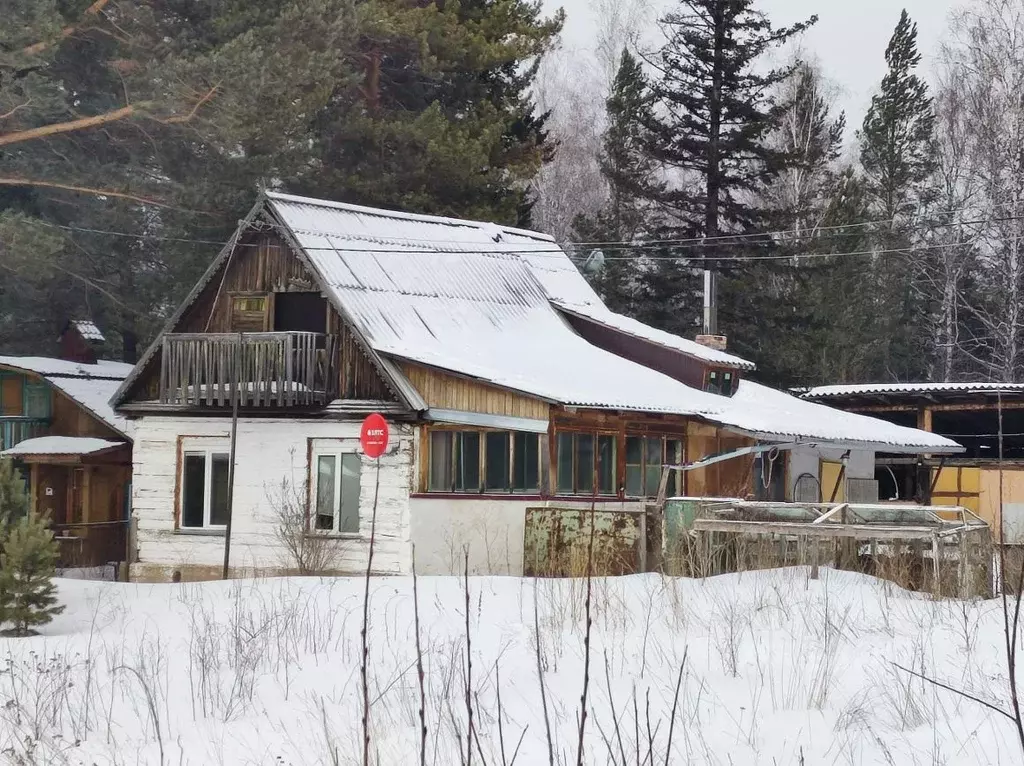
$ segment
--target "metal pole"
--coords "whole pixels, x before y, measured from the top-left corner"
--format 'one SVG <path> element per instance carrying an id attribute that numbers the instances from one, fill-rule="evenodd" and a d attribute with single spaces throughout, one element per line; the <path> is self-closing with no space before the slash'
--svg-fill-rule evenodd
<path id="1" fill-rule="evenodd" d="M 718 335 L 717 310 L 717 276 L 715 272 L 709 269 L 705 269 L 703 273 L 704 288 L 703 293 L 703 334 L 708 335 Z"/>
<path id="2" fill-rule="evenodd" d="M 240 395 L 239 388 L 239 371 L 243 338 L 243 333 L 239 333 L 232 368 L 232 419 L 230 437 L 228 477 L 228 490 L 226 504 L 226 520 L 224 554 L 222 573 L 222 579 L 228 579 L 232 525 L 235 465 L 238 413 Z"/>

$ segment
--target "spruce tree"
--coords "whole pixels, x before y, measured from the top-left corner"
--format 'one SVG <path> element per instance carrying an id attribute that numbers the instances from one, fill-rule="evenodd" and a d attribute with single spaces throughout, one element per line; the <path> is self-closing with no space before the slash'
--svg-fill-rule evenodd
<path id="1" fill-rule="evenodd" d="M 8 633 L 18 636 L 33 635 L 36 627 L 49 623 L 65 606 L 57 604 L 56 587 L 53 580 L 58 552 L 57 544 L 44 518 L 32 512 L 13 527 L 3 546 L 3 552 L 0 556 L 0 624 L 11 623 Z"/>
<path id="2" fill-rule="evenodd" d="M 0 459 L 0 541 L 6 538 L 7 531 L 16 523 L 29 514 L 30 501 L 23 478 L 11 459 Z"/>
<path id="3" fill-rule="evenodd" d="M 649 205 L 640 195 L 643 188 L 650 185 L 655 172 L 654 163 L 643 151 L 643 125 L 651 117 L 651 96 L 641 64 L 627 49 L 622 52 L 619 65 L 606 106 L 608 124 L 603 137 L 600 168 L 609 190 L 607 205 L 592 218 L 581 217 L 574 222 L 573 237 L 577 242 L 592 243 L 583 249 L 584 256 L 599 248 L 606 258 L 593 278 L 594 285 L 608 307 L 615 311 L 646 321 L 647 304 L 640 301 L 641 270 L 643 266 L 642 250 L 630 248 L 629 243 L 641 244 L 649 229 Z M 612 244 L 602 248 L 603 243 L 624 243 L 620 245 Z"/>

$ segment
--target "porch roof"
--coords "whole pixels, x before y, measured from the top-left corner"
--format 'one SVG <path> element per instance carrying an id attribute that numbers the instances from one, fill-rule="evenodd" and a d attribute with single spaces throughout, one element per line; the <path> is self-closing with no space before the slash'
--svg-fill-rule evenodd
<path id="1" fill-rule="evenodd" d="M 23 459 L 38 458 L 73 457 L 94 456 L 129 445 L 125 442 L 89 437 L 44 436 L 24 440 L 8 450 L 0 452 L 0 456 Z"/>

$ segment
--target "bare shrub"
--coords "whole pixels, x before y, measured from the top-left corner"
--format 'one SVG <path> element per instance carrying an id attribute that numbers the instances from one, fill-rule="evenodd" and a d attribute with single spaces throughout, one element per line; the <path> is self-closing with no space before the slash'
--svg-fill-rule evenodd
<path id="1" fill-rule="evenodd" d="M 310 529 L 307 501 L 308 495 L 308 482 L 297 485 L 285 478 L 266 493 L 272 511 L 274 523 L 274 537 L 282 549 L 286 567 L 303 576 L 323 575 L 337 569 L 341 551 L 340 541 L 333 537 Z"/>

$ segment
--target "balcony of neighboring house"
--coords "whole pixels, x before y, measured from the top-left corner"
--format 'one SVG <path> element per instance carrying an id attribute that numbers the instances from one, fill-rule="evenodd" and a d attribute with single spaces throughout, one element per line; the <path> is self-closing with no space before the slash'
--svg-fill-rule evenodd
<path id="1" fill-rule="evenodd" d="M 45 383 L 28 379 L 22 373 L 0 370 L 0 451 L 6 450 L 25 440 L 44 435 L 48 432 L 51 414 L 51 402 L 50 391 Z"/>
<path id="2" fill-rule="evenodd" d="M 164 404 L 185 407 L 231 407 L 233 394 L 237 391 L 239 408 L 322 407 L 339 396 L 339 344 L 336 336 L 316 332 L 298 331 L 215 333 L 188 333 L 168 334 L 163 337 L 159 401 Z"/>

